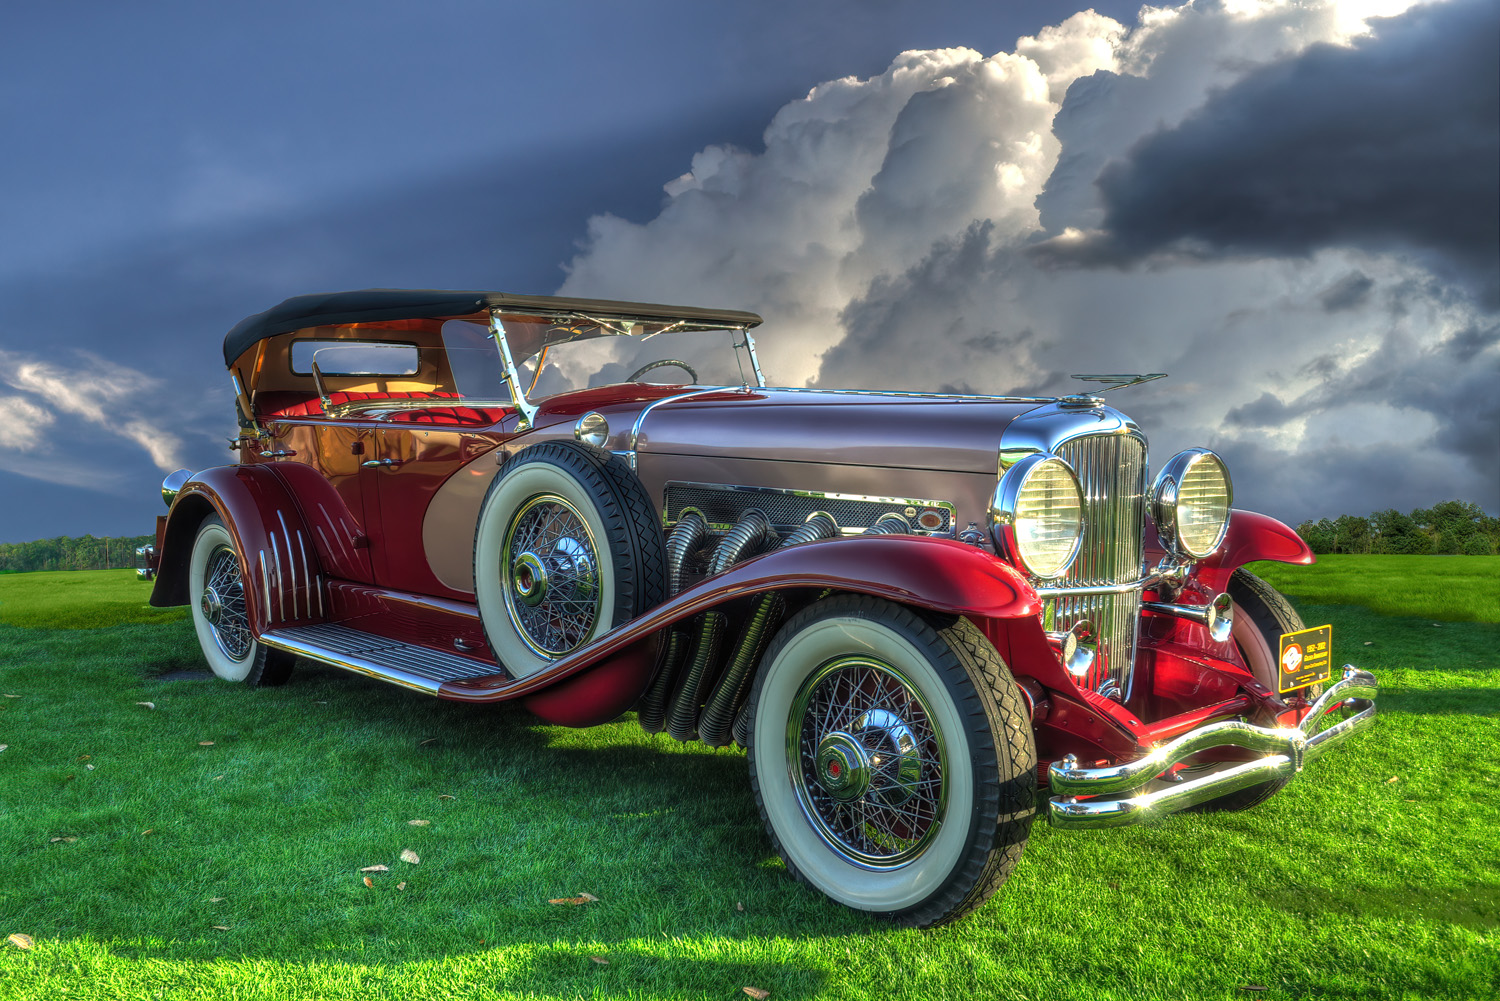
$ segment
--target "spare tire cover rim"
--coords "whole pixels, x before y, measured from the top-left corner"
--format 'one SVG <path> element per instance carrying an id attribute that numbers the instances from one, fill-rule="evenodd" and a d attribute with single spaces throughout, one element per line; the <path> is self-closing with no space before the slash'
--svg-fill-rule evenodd
<path id="1" fill-rule="evenodd" d="M 550 659 L 567 653 L 591 640 L 600 619 L 602 591 L 598 563 L 598 547 L 586 518 L 571 502 L 555 493 L 535 494 L 519 507 L 507 525 L 499 561 L 505 606 L 520 638 L 535 652 Z"/>

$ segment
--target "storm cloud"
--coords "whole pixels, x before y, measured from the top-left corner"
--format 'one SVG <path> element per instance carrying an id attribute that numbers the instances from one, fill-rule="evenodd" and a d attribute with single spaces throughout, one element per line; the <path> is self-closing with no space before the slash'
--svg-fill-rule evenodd
<path id="1" fill-rule="evenodd" d="M 1372 4 L 1264 2 L 1146 8 L 1131 27 L 1086 11 L 990 57 L 966 48 L 903 52 L 882 75 L 831 81 L 781 109 L 765 131 L 763 152 L 711 146 L 668 189 L 662 212 L 643 224 L 599 215 L 562 291 L 705 302 L 758 310 L 768 319 L 760 338 L 769 377 L 783 384 L 1057 395 L 1082 389 L 1070 373 L 1168 371 L 1172 378 L 1110 395 L 1148 431 L 1157 462 L 1184 446 L 1209 445 L 1231 461 L 1239 502 L 1289 520 L 1462 496 L 1500 511 L 1500 414 L 1490 402 L 1500 369 L 1494 278 L 1497 160 L 1495 7 L 1463 0 L 1369 19 Z"/>
<path id="2" fill-rule="evenodd" d="M 1260 67 L 1218 92 L 1179 124 L 1144 137 L 1125 158 L 1108 164 L 1096 180 L 1104 201 L 1103 237 L 1116 253 L 1130 260 L 1176 248 L 1186 253 L 1305 254 L 1330 246 L 1431 251 L 1462 271 L 1492 306 L 1500 303 L 1495 222 L 1500 213 L 1500 6 L 1480 0 L 1457 0 L 1374 22 L 1372 34 L 1344 46 L 1318 42 L 1297 56 Z"/>

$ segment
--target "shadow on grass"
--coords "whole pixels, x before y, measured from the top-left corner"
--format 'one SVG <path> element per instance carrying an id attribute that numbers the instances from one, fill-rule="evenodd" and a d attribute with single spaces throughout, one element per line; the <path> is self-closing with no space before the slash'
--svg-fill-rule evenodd
<path id="1" fill-rule="evenodd" d="M 1364 881 L 1350 881 L 1329 889 L 1307 886 L 1276 887 L 1263 892 L 1260 897 L 1268 904 L 1285 911 L 1318 915 L 1320 920 L 1387 918 L 1402 922 L 1418 920 L 1434 921 L 1480 930 L 1500 928 L 1500 886 L 1478 882 L 1462 885 L 1424 882 L 1390 886 L 1376 886 Z"/>

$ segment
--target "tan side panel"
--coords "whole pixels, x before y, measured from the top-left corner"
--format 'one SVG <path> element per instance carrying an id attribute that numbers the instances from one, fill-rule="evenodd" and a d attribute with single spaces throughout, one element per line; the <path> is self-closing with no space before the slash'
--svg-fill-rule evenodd
<path id="1" fill-rule="evenodd" d="M 429 567 L 441 583 L 455 590 L 468 593 L 473 593 L 472 549 L 475 527 L 484 497 L 492 481 L 499 471 L 498 459 L 502 451 L 495 449 L 460 467 L 441 487 L 430 502 L 423 520 L 422 541 Z"/>

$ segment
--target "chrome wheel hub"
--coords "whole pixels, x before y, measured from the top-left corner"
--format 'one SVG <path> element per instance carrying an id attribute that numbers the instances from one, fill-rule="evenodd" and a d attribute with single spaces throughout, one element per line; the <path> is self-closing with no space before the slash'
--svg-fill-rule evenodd
<path id="1" fill-rule="evenodd" d="M 793 785 L 806 818 L 825 843 L 847 862 L 864 868 L 889 869 L 909 863 L 924 851 L 942 825 L 946 804 L 946 748 L 930 711 L 914 684 L 891 665 L 864 656 L 835 659 L 814 672 L 801 686 L 788 715 L 787 737 Z"/>
<path id="2" fill-rule="evenodd" d="M 218 625 L 222 614 L 223 607 L 222 602 L 214 588 L 210 586 L 205 588 L 200 600 L 200 607 L 206 620 L 213 625 Z"/>
<path id="3" fill-rule="evenodd" d="M 546 566 L 540 557 L 528 551 L 517 557 L 512 567 L 512 581 L 517 597 L 528 606 L 536 606 L 546 597 L 548 575 Z"/>
<path id="4" fill-rule="evenodd" d="M 505 603 L 512 622 L 520 636 L 534 652 L 549 658 L 565 654 L 592 639 L 600 619 L 602 586 L 595 543 L 584 516 L 566 499 L 556 495 L 545 494 L 531 498 L 515 513 L 507 529 L 501 561 Z"/>

